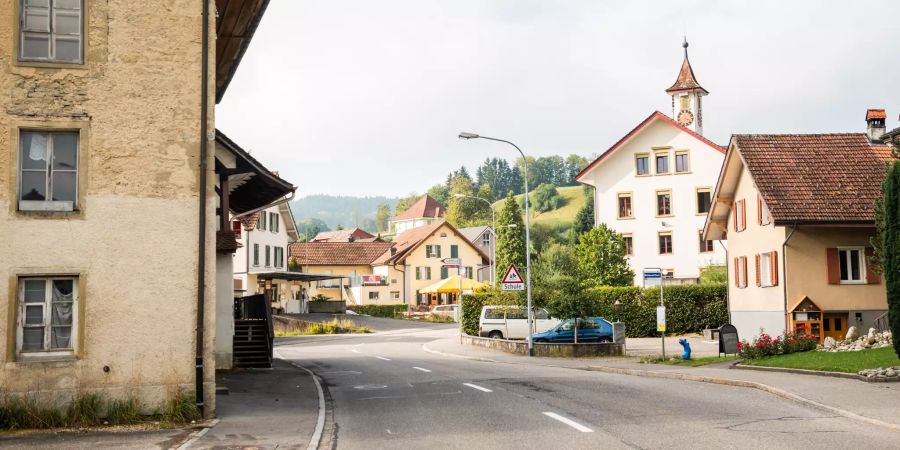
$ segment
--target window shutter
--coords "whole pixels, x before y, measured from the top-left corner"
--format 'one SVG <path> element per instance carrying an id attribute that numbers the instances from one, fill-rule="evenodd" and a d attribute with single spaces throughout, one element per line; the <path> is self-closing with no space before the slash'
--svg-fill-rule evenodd
<path id="1" fill-rule="evenodd" d="M 762 212 L 762 201 L 761 197 L 759 193 L 757 193 L 757 223 L 758 225 L 762 225 L 762 219 L 763 221 Z"/>
<path id="2" fill-rule="evenodd" d="M 458 256 L 458 245 L 451 245 L 450 250 L 451 250 L 451 254 L 450 257 L 453 258 L 457 258 Z"/>
<path id="3" fill-rule="evenodd" d="M 770 262 L 771 278 L 771 282 L 772 286 L 777 286 L 779 281 L 778 278 L 778 252 L 773 250 L 770 254 Z"/>
<path id="4" fill-rule="evenodd" d="M 756 253 L 755 258 L 755 268 L 756 282 L 756 286 L 759 287 L 761 286 L 761 268 L 760 263 L 761 255 Z"/>
<path id="5" fill-rule="evenodd" d="M 739 262 L 739 258 L 735 257 L 733 261 L 734 273 L 734 281 L 735 287 L 740 287 L 740 281 Z"/>
<path id="6" fill-rule="evenodd" d="M 426 267 L 426 279 L 431 280 L 431 267 Z"/>
<path id="7" fill-rule="evenodd" d="M 742 271 L 744 278 L 743 288 L 747 286 L 747 259 L 746 257 L 742 257 Z"/>
<path id="8" fill-rule="evenodd" d="M 827 278 L 828 284 L 840 284 L 840 274 L 839 253 L 837 248 L 826 248 L 826 260 Z"/>
<path id="9" fill-rule="evenodd" d="M 739 231 L 738 230 L 738 226 L 737 207 L 737 202 L 733 202 L 732 206 L 733 226 L 735 232 Z"/>
<path id="10" fill-rule="evenodd" d="M 746 228 L 746 208 L 745 201 L 743 198 L 740 202 L 741 218 L 740 216 L 741 224 L 741 231 L 745 230 Z"/>
<path id="11" fill-rule="evenodd" d="M 435 247 L 436 251 L 436 256 L 439 258 L 441 258 L 441 247 L 440 245 L 436 245 Z"/>
<path id="12" fill-rule="evenodd" d="M 866 269 L 866 280 L 867 284 L 881 284 L 881 275 L 877 273 L 873 270 L 873 265 L 869 261 L 874 255 L 874 248 L 868 246 L 865 250 L 865 262 L 864 262 Z"/>
<path id="13" fill-rule="evenodd" d="M 420 280 L 421 278 L 421 267 L 416 267 L 415 274 L 416 280 Z"/>
<path id="14" fill-rule="evenodd" d="M 440 273 L 441 278 L 442 280 L 447 278 L 448 276 L 448 268 L 444 267 L 442 267 Z"/>

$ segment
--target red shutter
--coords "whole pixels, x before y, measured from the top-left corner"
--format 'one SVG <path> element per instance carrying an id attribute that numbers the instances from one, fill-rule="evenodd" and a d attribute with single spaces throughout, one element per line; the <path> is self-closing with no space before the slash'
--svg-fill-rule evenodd
<path id="1" fill-rule="evenodd" d="M 881 275 L 877 273 L 873 270 L 872 264 L 870 264 L 870 260 L 874 255 L 874 248 L 868 246 L 865 250 L 865 256 L 866 278 L 866 282 L 869 284 L 881 284 Z"/>
<path id="2" fill-rule="evenodd" d="M 744 199 L 740 200 L 741 218 L 740 216 L 741 224 L 741 231 L 745 230 L 746 228 L 746 206 L 745 201 Z"/>
<path id="3" fill-rule="evenodd" d="M 761 286 L 761 267 L 760 263 L 761 255 L 756 253 L 755 258 L 755 266 L 756 286 L 759 287 Z"/>
<path id="4" fill-rule="evenodd" d="M 762 201 L 761 197 L 758 192 L 757 195 L 757 221 L 758 225 L 762 225 L 762 219 L 763 221 L 762 212 Z"/>
<path id="5" fill-rule="evenodd" d="M 732 210 L 733 222 L 734 231 L 738 232 L 738 226 L 737 207 L 737 203 L 733 202 L 732 206 Z"/>
<path id="6" fill-rule="evenodd" d="M 740 278 L 739 265 L 739 258 L 735 257 L 733 262 L 734 272 L 734 281 L 735 287 L 740 287 L 740 281 L 739 283 Z"/>
<path id="7" fill-rule="evenodd" d="M 840 284 L 840 274 L 839 253 L 837 248 L 826 248 L 826 264 L 828 284 Z"/>
<path id="8" fill-rule="evenodd" d="M 778 251 L 770 252 L 770 266 L 771 274 L 772 286 L 777 286 L 779 281 L 778 270 Z"/>
<path id="9" fill-rule="evenodd" d="M 236 238 L 240 239 L 242 235 L 241 222 L 236 220 L 232 222 L 232 230 L 233 232 L 236 236 Z"/>

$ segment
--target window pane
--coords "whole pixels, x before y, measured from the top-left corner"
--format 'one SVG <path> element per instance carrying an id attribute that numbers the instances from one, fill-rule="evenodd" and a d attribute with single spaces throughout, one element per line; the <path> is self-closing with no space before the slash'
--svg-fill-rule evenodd
<path id="1" fill-rule="evenodd" d="M 21 200 L 40 201 L 46 200 L 46 175 L 42 172 L 22 172 L 21 183 Z"/>
<path id="2" fill-rule="evenodd" d="M 71 325 L 72 321 L 73 303 L 54 303 L 51 307 L 51 325 Z"/>
<path id="3" fill-rule="evenodd" d="M 76 181 L 76 173 L 72 172 L 57 172 L 53 174 L 53 191 L 52 200 L 57 201 L 75 201 Z"/>
<path id="4" fill-rule="evenodd" d="M 57 11 L 54 18 L 54 34 L 80 35 L 81 26 L 79 14 L 77 12 L 73 13 L 68 12 L 62 13 Z"/>
<path id="5" fill-rule="evenodd" d="M 51 340 L 50 347 L 53 349 L 67 349 L 71 348 L 71 327 L 66 326 L 64 327 L 53 327 L 51 330 Z"/>
<path id="6" fill-rule="evenodd" d="M 78 10 L 81 9 L 81 0 L 54 0 L 54 8 L 57 9 L 61 9 L 61 8 Z"/>
<path id="7" fill-rule="evenodd" d="M 850 254 L 851 276 L 851 280 L 858 281 L 856 280 L 861 280 L 860 253 L 858 250 L 852 250 L 848 253 Z"/>
<path id="8" fill-rule="evenodd" d="M 77 167 L 77 155 L 78 133 L 56 133 L 52 135 L 53 143 L 53 169 L 75 170 Z"/>
<path id="9" fill-rule="evenodd" d="M 707 191 L 701 191 L 697 193 L 698 213 L 708 213 L 710 209 L 711 199 L 711 193 Z"/>
<path id="10" fill-rule="evenodd" d="M 49 10 L 45 7 L 32 7 L 34 6 L 25 8 L 24 19 L 24 30 L 28 31 L 43 32 L 50 32 L 49 19 Z"/>
<path id="11" fill-rule="evenodd" d="M 23 343 L 22 347 L 23 351 L 27 351 L 42 350 L 43 348 L 44 328 L 23 328 Z"/>
<path id="12" fill-rule="evenodd" d="M 48 59 L 50 54 L 49 47 L 50 38 L 48 34 L 24 33 L 22 41 L 22 57 L 26 58 L 43 59 Z"/>
<path id="13" fill-rule="evenodd" d="M 74 281 L 70 279 L 65 279 L 63 280 L 53 280 L 53 296 L 52 301 L 56 302 L 59 301 L 73 301 L 72 295 L 73 291 Z"/>
<path id="14" fill-rule="evenodd" d="M 45 133 L 25 132 L 21 132 L 21 160 L 20 164 L 22 169 L 32 169 L 45 170 L 47 166 L 48 154 L 48 141 L 49 135 Z"/>
<path id="15" fill-rule="evenodd" d="M 43 280 L 36 280 L 24 280 L 24 303 L 44 303 L 46 298 L 46 282 Z"/>
<path id="16" fill-rule="evenodd" d="M 847 263 L 847 251 L 841 250 L 839 253 L 840 277 L 841 280 L 848 280 L 848 274 L 849 270 Z"/>
<path id="17" fill-rule="evenodd" d="M 54 60 L 74 62 L 80 61 L 81 58 L 80 43 L 79 39 L 57 37 L 55 41 L 56 50 Z"/>
<path id="18" fill-rule="evenodd" d="M 43 325 L 44 321 L 43 320 L 43 305 L 26 305 L 25 312 L 25 325 Z"/>

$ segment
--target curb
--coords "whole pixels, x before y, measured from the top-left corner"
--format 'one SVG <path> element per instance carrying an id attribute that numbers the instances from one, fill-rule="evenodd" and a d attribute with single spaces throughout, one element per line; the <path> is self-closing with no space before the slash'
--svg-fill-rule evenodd
<path id="1" fill-rule="evenodd" d="M 202 428 L 189 434 L 187 438 L 179 445 L 176 447 L 172 447 L 178 450 L 182 450 L 186 449 L 195 442 L 201 438 L 211 429 L 217 425 L 221 420 L 217 418 L 212 420 Z"/>
<path id="2" fill-rule="evenodd" d="M 308 373 L 314 382 L 317 391 L 318 401 L 318 413 L 316 425 L 314 431 L 306 450 L 314 450 L 318 449 L 322 441 L 326 418 L 326 403 L 323 388 L 318 376 L 312 371 L 290 360 L 283 358 L 277 350 L 273 352 L 275 357 L 280 360 L 286 362 L 295 368 L 300 369 Z"/>
<path id="3" fill-rule="evenodd" d="M 428 347 L 428 343 L 422 343 L 421 348 L 426 352 L 439 355 L 452 357 L 466 359 L 483 362 L 504 363 L 510 363 L 486 358 L 468 356 L 451 353 L 444 352 L 432 349 Z"/>
<path id="4" fill-rule="evenodd" d="M 857 374 L 840 372 L 785 368 L 761 366 L 752 366 L 740 364 L 736 364 L 730 368 L 736 369 L 786 373 L 827 377 L 851 379 L 870 383 L 889 382 L 900 382 L 900 377 L 878 379 L 870 378 Z"/>

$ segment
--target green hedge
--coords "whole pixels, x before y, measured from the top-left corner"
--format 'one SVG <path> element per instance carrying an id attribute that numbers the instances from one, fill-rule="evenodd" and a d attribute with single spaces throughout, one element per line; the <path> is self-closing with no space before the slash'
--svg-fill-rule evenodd
<path id="1" fill-rule="evenodd" d="M 408 305 L 404 304 L 396 304 L 392 305 L 348 305 L 347 309 L 362 315 L 366 315 L 375 317 L 394 318 L 399 313 L 405 313 L 408 309 Z"/>
<path id="2" fill-rule="evenodd" d="M 667 310 L 667 334 L 699 332 L 706 328 L 716 328 L 728 322 L 726 302 L 727 285 L 722 284 L 698 285 L 670 286 L 664 288 L 665 303 Z M 621 287 L 597 287 L 580 292 L 595 302 L 596 307 L 592 314 L 612 320 L 622 320 L 626 325 L 626 334 L 630 337 L 660 336 L 656 329 L 656 308 L 659 304 L 659 288 Z M 510 293 L 498 294 L 498 291 L 485 291 L 463 297 L 463 326 L 466 333 L 477 335 L 481 306 L 489 304 L 502 305 L 521 304 L 520 296 Z M 617 299 L 622 304 L 621 317 L 616 316 L 614 304 Z M 536 305 L 542 304 L 541 299 L 533 299 Z"/>

